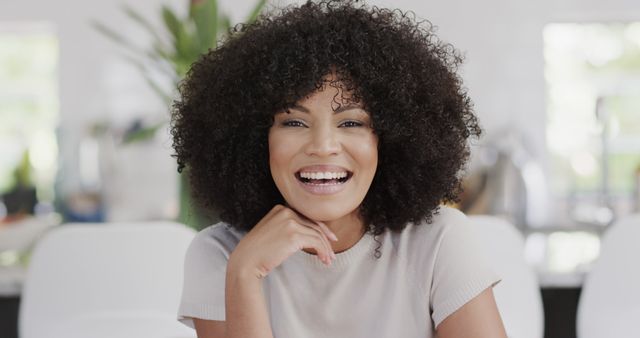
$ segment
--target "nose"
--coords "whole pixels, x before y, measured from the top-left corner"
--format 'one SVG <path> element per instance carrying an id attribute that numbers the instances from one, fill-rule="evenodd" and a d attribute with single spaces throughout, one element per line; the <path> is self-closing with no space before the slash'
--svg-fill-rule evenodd
<path id="1" fill-rule="evenodd" d="M 318 126 L 314 128 L 312 127 L 310 131 L 310 139 L 305 149 L 305 153 L 310 156 L 318 156 L 322 157 L 334 155 L 339 153 L 341 149 L 341 145 L 339 139 L 338 131 L 330 125 L 326 125 L 322 126 Z"/>

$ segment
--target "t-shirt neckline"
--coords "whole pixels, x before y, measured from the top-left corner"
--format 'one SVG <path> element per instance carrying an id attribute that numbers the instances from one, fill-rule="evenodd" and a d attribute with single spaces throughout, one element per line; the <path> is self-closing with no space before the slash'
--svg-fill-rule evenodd
<path id="1" fill-rule="evenodd" d="M 345 267 L 349 265 L 349 263 L 357 260 L 364 255 L 373 250 L 372 244 L 374 243 L 373 235 L 366 231 L 361 238 L 353 246 L 346 250 L 336 254 L 336 258 L 332 261 L 331 266 L 326 266 L 315 254 L 311 254 L 304 251 L 300 250 L 293 254 L 290 258 L 303 264 L 304 265 L 327 269 L 335 269 Z"/>

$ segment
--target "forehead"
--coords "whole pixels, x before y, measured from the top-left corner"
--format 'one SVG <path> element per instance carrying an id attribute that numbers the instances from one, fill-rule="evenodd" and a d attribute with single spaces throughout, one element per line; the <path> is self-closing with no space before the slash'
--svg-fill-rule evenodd
<path id="1" fill-rule="evenodd" d="M 361 105 L 351 103 L 347 104 L 338 104 L 338 106 L 332 106 L 337 103 L 331 99 L 322 101 L 317 99 L 313 100 L 304 100 L 292 105 L 276 114 L 277 115 L 299 114 L 306 115 L 332 115 L 334 116 L 342 113 L 347 114 L 353 114 L 362 115 L 365 117 L 369 117 L 369 113 L 363 109 Z"/>
<path id="2" fill-rule="evenodd" d="M 316 90 L 297 100 L 290 108 L 298 108 L 303 112 L 308 112 L 310 107 L 317 109 L 322 108 L 331 109 L 335 113 L 339 113 L 354 108 L 363 108 L 363 102 L 348 85 L 338 79 L 334 77 L 325 77 L 319 84 Z"/>
<path id="3" fill-rule="evenodd" d="M 295 97 L 286 94 L 281 102 L 271 115 L 271 117 L 285 113 L 308 113 L 314 111 L 330 111 L 337 113 L 345 111 L 349 111 L 362 114 L 371 115 L 363 99 L 358 86 L 346 71 L 341 72 L 333 68 L 326 75 L 320 78 L 309 92 L 301 93 L 301 96 Z M 286 88 L 285 93 L 295 93 L 299 91 L 294 88 Z"/>

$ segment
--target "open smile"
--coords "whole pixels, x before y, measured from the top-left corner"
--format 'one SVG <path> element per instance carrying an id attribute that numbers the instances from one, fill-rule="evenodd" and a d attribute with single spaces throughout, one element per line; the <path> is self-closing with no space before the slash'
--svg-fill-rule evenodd
<path id="1" fill-rule="evenodd" d="M 340 192 L 345 188 L 346 184 L 353 176 L 353 172 L 349 171 L 333 172 L 307 172 L 299 171 L 295 173 L 296 179 L 305 191 L 315 195 L 321 195 L 334 194 Z"/>
<path id="2" fill-rule="evenodd" d="M 295 173 L 296 178 L 301 182 L 305 184 L 316 185 L 324 185 L 341 184 L 347 182 L 353 175 L 353 173 L 347 170 L 346 175 L 341 175 L 337 174 L 330 177 L 319 175 L 314 174 L 310 175 L 302 174 L 299 172 Z"/>

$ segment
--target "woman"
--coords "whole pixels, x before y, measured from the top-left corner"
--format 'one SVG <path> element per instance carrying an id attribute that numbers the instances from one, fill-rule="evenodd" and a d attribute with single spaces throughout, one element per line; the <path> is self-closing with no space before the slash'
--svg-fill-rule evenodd
<path id="1" fill-rule="evenodd" d="M 184 286 L 178 319 L 197 329 L 198 337 L 350 337 L 506 337 L 491 289 L 498 281 L 477 248 L 464 215 L 441 204 L 455 200 L 460 188 L 460 174 L 468 157 L 468 138 L 481 133 L 469 101 L 455 70 L 461 59 L 452 47 L 437 40 L 428 24 L 418 22 L 399 11 L 366 7 L 353 1 L 320 1 L 261 16 L 255 24 L 237 27 L 225 42 L 195 63 L 181 87 L 181 99 L 175 105 L 172 128 L 179 169 L 188 168 L 194 195 L 203 206 L 218 213 L 223 222 L 200 231 L 191 245 L 186 256 Z"/>

